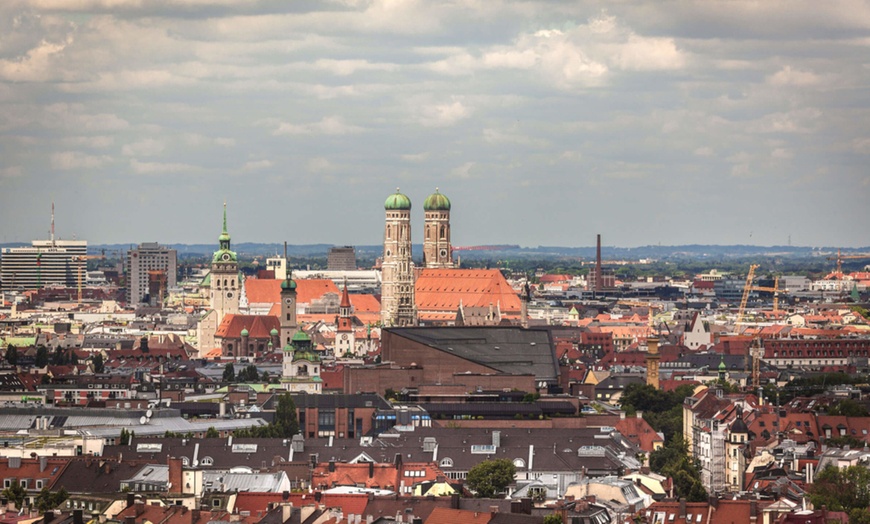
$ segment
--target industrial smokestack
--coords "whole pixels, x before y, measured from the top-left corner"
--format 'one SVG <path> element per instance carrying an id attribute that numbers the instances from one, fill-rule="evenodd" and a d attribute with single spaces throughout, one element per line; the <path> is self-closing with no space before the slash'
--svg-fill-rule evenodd
<path id="1" fill-rule="evenodd" d="M 601 244 L 601 236 L 599 233 L 597 236 L 596 265 L 595 270 L 595 283 L 594 290 L 599 292 L 602 288 L 602 267 Z"/>

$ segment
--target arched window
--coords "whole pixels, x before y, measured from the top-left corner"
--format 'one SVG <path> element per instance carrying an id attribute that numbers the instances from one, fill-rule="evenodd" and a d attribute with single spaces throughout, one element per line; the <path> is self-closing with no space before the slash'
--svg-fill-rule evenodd
<path id="1" fill-rule="evenodd" d="M 450 457 L 446 457 L 440 460 L 440 467 L 453 467 L 453 461 Z"/>
<path id="2" fill-rule="evenodd" d="M 513 460 L 513 465 L 517 468 L 525 468 L 525 464 L 524 460 L 520 458 L 517 458 Z"/>
<path id="3" fill-rule="evenodd" d="M 211 466 L 215 463 L 212 457 L 206 456 L 201 460 L 200 464 L 203 466 Z"/>

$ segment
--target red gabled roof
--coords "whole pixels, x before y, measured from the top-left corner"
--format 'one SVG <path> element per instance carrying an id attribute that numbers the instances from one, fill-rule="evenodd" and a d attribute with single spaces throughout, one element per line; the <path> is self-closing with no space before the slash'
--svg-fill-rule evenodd
<path id="1" fill-rule="evenodd" d="M 280 322 L 277 317 L 265 315 L 250 315 L 228 314 L 223 318 L 221 323 L 215 333 L 215 337 L 220 338 L 240 338 L 242 329 L 247 329 L 251 339 L 269 339 L 272 328 L 280 330 Z"/>
<path id="2" fill-rule="evenodd" d="M 641 417 L 628 417 L 621 420 L 613 427 L 628 440 L 636 445 L 643 451 L 649 453 L 655 450 L 655 443 L 663 443 L 664 439 L 656 433 L 654 429 Z"/>
<path id="3" fill-rule="evenodd" d="M 515 290 L 513 290 L 499 270 L 471 269 L 423 269 L 415 283 L 415 301 L 418 311 L 447 311 L 455 313 L 458 309 L 460 302 L 466 307 L 479 307 L 498 306 L 503 313 L 509 312 L 518 313 L 521 307 L 521 301 Z"/>
<path id="4" fill-rule="evenodd" d="M 245 282 L 245 291 L 249 304 L 280 303 L 281 284 L 282 280 L 278 279 L 264 279 L 248 278 Z M 329 279 L 303 279 L 296 281 L 297 304 L 309 304 L 313 299 L 318 299 L 329 293 L 339 294 L 339 288 Z"/>
<path id="5" fill-rule="evenodd" d="M 380 313 L 380 301 L 374 295 L 368 294 L 352 294 L 350 297 L 350 301 L 353 307 L 354 314 L 359 314 L 365 312 L 369 312 Z"/>

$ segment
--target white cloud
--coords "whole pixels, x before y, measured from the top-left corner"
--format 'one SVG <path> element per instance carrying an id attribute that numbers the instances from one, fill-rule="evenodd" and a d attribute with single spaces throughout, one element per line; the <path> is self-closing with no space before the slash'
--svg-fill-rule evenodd
<path id="1" fill-rule="evenodd" d="M 774 86 L 794 86 L 803 87 L 820 85 L 823 81 L 823 77 L 809 71 L 803 71 L 798 69 L 794 69 L 790 66 L 785 66 L 782 69 L 766 78 L 767 83 Z"/>
<path id="2" fill-rule="evenodd" d="M 263 160 L 251 161 L 246 162 L 242 167 L 242 171 L 256 171 L 265 169 L 269 168 L 273 166 L 273 162 L 264 158 Z"/>
<path id="3" fill-rule="evenodd" d="M 679 69 L 685 66 L 685 56 L 678 50 L 673 38 L 657 38 L 641 37 L 632 33 L 626 42 L 622 43 L 615 61 L 621 69 L 641 71 L 670 70 Z"/>
<path id="4" fill-rule="evenodd" d="M 89 169 L 99 168 L 111 161 L 111 157 L 105 155 L 101 156 L 88 155 L 77 151 L 65 151 L 61 152 L 52 153 L 50 157 L 50 162 L 53 169 L 62 170 Z"/>
<path id="5" fill-rule="evenodd" d="M 860 154 L 870 154 L 870 136 L 865 138 L 858 138 L 851 140 L 850 147 L 853 152 Z"/>
<path id="6" fill-rule="evenodd" d="M 165 148 L 165 143 L 161 141 L 149 138 L 147 138 L 140 141 L 124 145 L 122 149 L 122 153 L 127 156 L 152 156 L 157 155 L 163 152 Z"/>
<path id="7" fill-rule="evenodd" d="M 135 159 L 131 159 L 130 166 L 134 173 L 145 175 L 157 174 L 176 173 L 186 173 L 200 170 L 195 166 L 188 164 L 173 162 L 162 163 L 160 162 L 141 162 Z"/>
<path id="8" fill-rule="evenodd" d="M 451 170 L 450 175 L 454 178 L 466 179 L 471 178 L 472 175 L 471 170 L 474 168 L 475 164 L 474 162 L 467 162 Z"/>
<path id="9" fill-rule="evenodd" d="M 454 102 L 425 105 L 420 108 L 419 122 L 424 126 L 429 127 L 446 127 L 454 125 L 470 115 L 471 110 L 457 100 L 452 101 Z"/>
<path id="10" fill-rule="evenodd" d="M 30 50 L 25 56 L 18 60 L 0 60 L 0 78 L 13 82 L 42 82 L 60 78 L 59 69 L 54 66 L 55 56 L 62 52 L 66 47 L 68 43 L 54 43 L 43 41 L 37 47 Z"/>
<path id="11" fill-rule="evenodd" d="M 335 116 L 323 117 L 320 122 L 305 124 L 293 124 L 284 122 L 280 124 L 273 134 L 278 135 L 290 134 L 291 135 L 342 135 L 362 132 L 364 128 L 345 123 L 341 117 Z"/>
<path id="12" fill-rule="evenodd" d="M 96 149 L 104 149 L 114 145 L 114 137 L 105 135 L 97 135 L 95 136 L 83 136 L 67 137 L 62 140 L 64 144 L 72 146 L 81 146 Z"/>
<path id="13" fill-rule="evenodd" d="M 14 178 L 21 177 L 23 173 L 23 169 L 22 166 L 9 166 L 4 168 L 0 168 L 0 179 L 9 178 Z"/>
<path id="14" fill-rule="evenodd" d="M 781 160 L 790 159 L 794 157 L 793 151 L 787 148 L 775 148 L 771 153 L 772 158 Z"/>
<path id="15" fill-rule="evenodd" d="M 307 163 L 307 167 L 308 171 L 313 172 L 322 172 L 327 171 L 333 168 L 332 163 L 328 159 L 321 157 L 316 157 L 310 159 Z"/>
<path id="16" fill-rule="evenodd" d="M 431 153 L 427 152 L 421 152 L 423 153 L 409 154 L 404 154 L 400 156 L 404 161 L 418 163 L 424 162 L 429 159 Z"/>
<path id="17" fill-rule="evenodd" d="M 706 146 L 702 146 L 695 149 L 693 153 L 697 156 L 704 157 L 709 157 L 714 156 L 715 152 L 711 147 Z"/>

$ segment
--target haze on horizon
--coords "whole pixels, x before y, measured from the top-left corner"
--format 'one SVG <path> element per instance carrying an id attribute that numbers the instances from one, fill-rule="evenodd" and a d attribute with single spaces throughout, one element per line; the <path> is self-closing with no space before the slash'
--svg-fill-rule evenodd
<path id="1" fill-rule="evenodd" d="M 422 240 L 422 201 L 437 187 L 451 199 L 454 245 L 495 244 L 590 246 L 599 232 L 607 245 L 753 244 L 856 247 L 870 245 L 870 172 L 870 4 L 857 0 L 622 2 L 359 0 L 308 1 L 258 0 L 6 0 L 0 6 L 0 243 L 48 237 L 50 205 L 56 201 L 58 237 L 80 237 L 94 244 L 145 242 L 210 244 L 220 232 L 222 204 L 227 199 L 233 242 L 376 244 L 382 239 L 384 199 L 399 186 L 413 201 L 414 241 Z"/>

